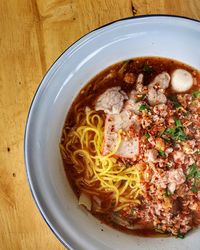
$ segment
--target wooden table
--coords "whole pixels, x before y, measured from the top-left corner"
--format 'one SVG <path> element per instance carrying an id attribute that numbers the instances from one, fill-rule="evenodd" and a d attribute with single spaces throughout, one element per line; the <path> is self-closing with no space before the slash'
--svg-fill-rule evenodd
<path id="1" fill-rule="evenodd" d="M 23 153 L 23 141 L 25 124 L 28 111 L 31 101 L 41 79 L 49 67 L 54 61 L 63 51 L 67 47 L 87 32 L 109 22 L 117 19 L 135 15 L 152 14 L 170 14 L 181 15 L 197 19 L 200 19 L 200 0 L 194 0 L 88 0 L 0 0 L 0 44 L 1 48 L 0 59 L 0 112 L 1 116 L 0 129 L 0 249 L 5 250 L 16 250 L 20 249 L 27 250 L 57 250 L 65 249 L 62 245 L 55 237 L 42 218 L 34 202 L 30 192 L 26 177 Z"/>

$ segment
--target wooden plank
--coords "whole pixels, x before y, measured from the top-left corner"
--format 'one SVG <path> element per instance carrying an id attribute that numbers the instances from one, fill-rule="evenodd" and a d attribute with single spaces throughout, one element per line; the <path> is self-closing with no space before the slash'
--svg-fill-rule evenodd
<path id="1" fill-rule="evenodd" d="M 1 136 L 0 145 L 0 237 L 0 249 L 6 250 L 9 249 L 17 250 L 38 249 L 63 249 L 63 247 L 52 234 L 50 230 L 46 225 L 38 211 L 31 196 L 27 182 L 24 165 L 23 154 L 23 140 L 24 128 L 28 110 L 35 91 L 46 69 L 44 57 L 43 43 L 41 37 L 42 32 L 39 27 L 40 23 L 37 16 L 34 11 L 34 7 L 31 2 L 26 0 L 14 1 L 1 0 L 0 4 L 1 18 L 0 22 L 1 38 L 1 51 L 0 56 L 1 60 L 0 69 L 0 112 L 1 116 L 0 129 Z"/>
<path id="2" fill-rule="evenodd" d="M 0 40 L 1 50 L 0 57 L 1 61 L 0 68 L 0 112 L 1 116 L 0 127 L 0 206 L 0 249 L 29 250 L 41 249 L 56 250 L 65 248 L 59 242 L 44 222 L 35 205 L 31 196 L 27 182 L 24 165 L 23 154 L 23 139 L 25 123 L 30 104 L 35 91 L 42 77 L 48 68 L 60 54 L 67 47 L 84 34 L 106 23 L 122 18 L 135 15 L 152 14 L 167 14 L 184 15 L 193 18 L 200 19 L 200 0 L 169 0 L 165 1 L 161 0 L 57 0 L 0 0 L 0 15 L 1 13 L 0 26 L 1 36 Z"/>

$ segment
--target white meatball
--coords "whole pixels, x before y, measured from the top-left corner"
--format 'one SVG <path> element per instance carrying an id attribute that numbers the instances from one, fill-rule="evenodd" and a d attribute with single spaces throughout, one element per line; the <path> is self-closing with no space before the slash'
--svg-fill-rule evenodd
<path id="1" fill-rule="evenodd" d="M 176 69 L 172 74 L 171 84 L 173 89 L 177 92 L 184 92 L 188 90 L 192 87 L 193 83 L 193 78 L 191 74 L 187 71 L 183 69 Z"/>

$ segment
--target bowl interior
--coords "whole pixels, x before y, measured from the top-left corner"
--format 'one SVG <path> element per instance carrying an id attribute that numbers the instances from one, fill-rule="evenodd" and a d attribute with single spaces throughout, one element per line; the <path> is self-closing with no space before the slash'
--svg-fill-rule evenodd
<path id="1" fill-rule="evenodd" d="M 89 214 L 78 207 L 78 202 L 69 185 L 65 175 L 59 149 L 59 143 L 62 129 L 67 112 L 74 98 L 82 87 L 94 76 L 103 69 L 112 64 L 125 59 L 144 56 L 159 56 L 177 59 L 197 68 L 200 69 L 200 52 L 199 48 L 200 34 L 200 23 L 190 20 L 176 17 L 160 16 L 150 16 L 119 21 L 92 32 L 81 39 L 68 49 L 55 63 L 45 77 L 35 97 L 30 111 L 26 129 L 25 144 L 25 157 L 27 169 L 27 173 L 33 195 L 39 208 L 45 219 L 62 242 L 73 249 L 85 250 L 104 249 L 144 250 L 187 249 L 197 249 L 200 243 L 199 232 L 197 229 L 182 241 L 172 238 L 143 238 L 122 233 L 115 230 L 101 223 Z"/>

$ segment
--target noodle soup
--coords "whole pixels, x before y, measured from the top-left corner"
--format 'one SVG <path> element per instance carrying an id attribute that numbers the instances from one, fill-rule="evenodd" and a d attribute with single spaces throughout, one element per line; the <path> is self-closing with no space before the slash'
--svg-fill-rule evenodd
<path id="1" fill-rule="evenodd" d="M 199 120 L 200 102 L 200 72 L 180 62 L 168 59 L 148 57 L 149 58 L 138 58 L 118 63 L 106 69 L 89 82 L 80 92 L 74 101 L 68 113 L 62 133 L 60 148 L 66 173 L 70 183 L 79 201 L 80 206 L 84 207 L 103 222 L 121 230 L 145 236 L 159 235 L 163 236 L 172 235 L 182 238 L 192 229 L 200 223 L 200 124 Z"/>

